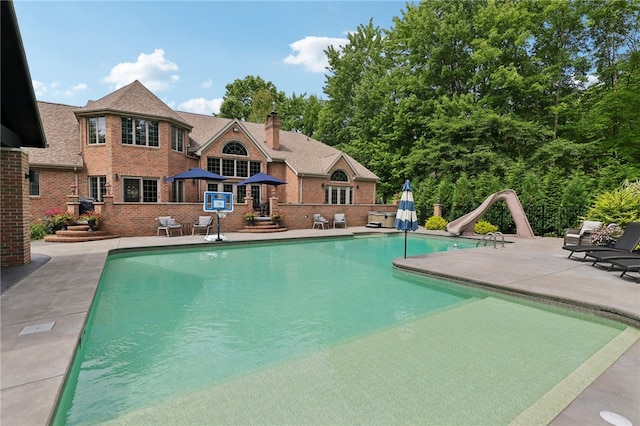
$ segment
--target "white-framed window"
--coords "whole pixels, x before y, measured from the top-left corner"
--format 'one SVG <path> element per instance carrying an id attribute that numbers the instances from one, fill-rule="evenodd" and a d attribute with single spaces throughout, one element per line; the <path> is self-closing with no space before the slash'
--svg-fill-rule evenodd
<path id="1" fill-rule="evenodd" d="M 245 146 L 240 143 L 236 141 L 234 141 L 227 143 L 223 148 L 222 153 L 224 154 L 231 155 L 244 156 L 248 156 L 248 152 L 245 147 Z"/>
<path id="2" fill-rule="evenodd" d="M 182 180 L 174 180 L 172 184 L 172 188 L 173 198 L 174 202 L 184 202 L 185 197 L 184 192 L 185 192 L 184 185 L 184 181 Z"/>
<path id="3" fill-rule="evenodd" d="M 332 181 L 339 182 L 349 182 L 349 179 L 346 173 L 342 170 L 337 170 L 332 173 L 330 180 Z"/>
<path id="4" fill-rule="evenodd" d="M 171 146 L 172 150 L 178 151 L 180 152 L 184 152 L 184 129 L 173 126 L 172 125 L 171 141 L 172 139 Z"/>
<path id="5" fill-rule="evenodd" d="M 239 159 L 229 158 L 207 157 L 207 170 L 214 173 L 227 177 L 247 178 L 261 171 L 261 162 Z"/>
<path id="6" fill-rule="evenodd" d="M 122 144 L 156 147 L 159 147 L 159 137 L 158 122 L 149 120 L 129 117 L 122 117 L 121 122 L 121 140 Z"/>
<path id="7" fill-rule="evenodd" d="M 134 202 L 153 203 L 158 202 L 158 179 L 138 178 L 129 177 L 123 179 L 124 196 L 123 199 L 124 202 Z"/>
<path id="8" fill-rule="evenodd" d="M 107 184 L 106 176 L 89 176 L 89 197 L 90 197 L 99 202 L 104 201 L 103 197 L 106 193 L 106 182 Z"/>
<path id="9" fill-rule="evenodd" d="M 40 175 L 38 171 L 34 170 L 30 170 L 29 173 L 29 195 L 32 196 L 40 196 L 40 178 L 39 180 Z"/>
<path id="10" fill-rule="evenodd" d="M 106 128 L 105 119 L 104 115 L 99 117 L 88 117 L 87 138 L 87 144 L 105 144 L 106 140 Z"/>
<path id="11" fill-rule="evenodd" d="M 332 186 L 330 185 L 325 187 L 325 204 L 353 204 L 353 188 L 345 186 Z"/>

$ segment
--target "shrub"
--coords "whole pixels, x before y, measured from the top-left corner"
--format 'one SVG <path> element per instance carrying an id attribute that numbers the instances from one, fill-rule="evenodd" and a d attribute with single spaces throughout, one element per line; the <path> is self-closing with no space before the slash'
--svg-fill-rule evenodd
<path id="1" fill-rule="evenodd" d="M 31 224 L 30 227 L 30 240 L 35 241 L 43 239 L 47 233 L 45 227 L 45 225 L 41 223 L 37 223 L 35 224 Z"/>
<path id="2" fill-rule="evenodd" d="M 476 223 L 474 227 L 474 232 L 478 234 L 486 234 L 490 232 L 496 232 L 498 229 L 498 227 L 486 221 L 481 220 Z"/>
<path id="3" fill-rule="evenodd" d="M 596 197 L 594 203 L 585 216 L 604 223 L 615 223 L 624 227 L 630 222 L 640 221 L 640 181 L 635 182 L 626 182 L 619 188 L 605 192 Z"/>
<path id="4" fill-rule="evenodd" d="M 425 226 L 426 230 L 446 230 L 447 221 L 442 217 L 438 216 L 432 216 L 426 221 Z"/>

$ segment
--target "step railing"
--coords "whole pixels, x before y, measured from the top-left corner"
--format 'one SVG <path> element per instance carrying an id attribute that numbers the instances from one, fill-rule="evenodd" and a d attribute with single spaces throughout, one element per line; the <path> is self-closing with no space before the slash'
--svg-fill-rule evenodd
<path id="1" fill-rule="evenodd" d="M 476 246 L 477 248 L 480 244 L 480 243 L 484 242 L 484 246 L 486 246 L 488 242 L 493 241 L 493 245 L 495 250 L 497 247 L 497 237 L 500 236 L 501 240 L 501 245 L 503 249 L 504 247 L 504 236 L 502 232 L 489 232 L 483 236 L 482 239 L 477 242 Z"/>

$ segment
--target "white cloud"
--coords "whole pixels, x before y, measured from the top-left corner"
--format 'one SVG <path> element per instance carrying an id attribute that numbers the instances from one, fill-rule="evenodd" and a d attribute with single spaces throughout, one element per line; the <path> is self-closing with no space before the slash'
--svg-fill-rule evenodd
<path id="1" fill-rule="evenodd" d="M 599 83 L 599 81 L 598 77 L 592 74 L 588 74 L 590 75 L 587 75 L 587 81 L 585 84 L 586 87 L 590 87 L 592 85 Z"/>
<path id="2" fill-rule="evenodd" d="M 59 81 L 56 81 L 49 84 L 43 83 L 32 79 L 32 83 L 34 88 L 34 92 L 37 98 L 42 97 L 50 93 L 68 98 L 74 97 L 77 93 L 86 91 L 90 90 L 89 86 L 84 83 L 80 83 L 75 85 L 68 89 L 62 89 Z"/>
<path id="3" fill-rule="evenodd" d="M 201 86 L 202 87 L 206 89 L 208 89 L 212 87 L 213 83 L 211 79 L 208 79 L 208 80 L 202 83 Z"/>
<path id="4" fill-rule="evenodd" d="M 341 38 L 320 37 L 308 36 L 289 45 L 295 53 L 288 56 L 283 60 L 286 64 L 299 65 L 303 65 L 307 71 L 316 72 L 320 73 L 325 72 L 328 65 L 328 60 L 324 52 L 327 48 L 331 45 L 337 48 L 341 45 L 346 45 L 349 39 Z"/>
<path id="5" fill-rule="evenodd" d="M 178 109 L 183 111 L 196 113 L 208 115 L 213 114 L 218 114 L 220 111 L 220 107 L 223 101 L 222 97 L 210 100 L 207 100 L 201 97 L 189 100 L 179 104 Z"/>
<path id="6" fill-rule="evenodd" d="M 120 63 L 112 68 L 109 75 L 103 79 L 103 82 L 114 84 L 116 90 L 130 83 L 137 79 L 151 91 L 160 91 L 168 89 L 171 84 L 179 80 L 178 70 L 178 66 L 164 57 L 165 52 L 161 49 L 155 49 L 153 53 L 149 54 L 141 53 L 138 57 L 136 63 L 126 62 Z"/>
<path id="7" fill-rule="evenodd" d="M 71 97 L 75 96 L 78 92 L 83 92 L 89 90 L 89 88 L 87 84 L 83 83 L 80 83 L 76 85 L 67 90 L 59 91 L 59 93 L 66 97 Z"/>
<path id="8" fill-rule="evenodd" d="M 47 88 L 46 84 L 32 79 L 32 83 L 36 97 L 42 96 L 47 93 Z"/>

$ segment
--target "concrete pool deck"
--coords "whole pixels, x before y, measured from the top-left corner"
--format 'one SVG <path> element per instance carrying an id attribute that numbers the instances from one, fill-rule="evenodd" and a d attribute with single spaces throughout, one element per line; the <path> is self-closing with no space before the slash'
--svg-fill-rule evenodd
<path id="1" fill-rule="evenodd" d="M 0 425 L 48 425 L 86 317 L 108 253 L 112 249 L 198 244 L 220 244 L 205 242 L 201 235 L 174 237 L 136 237 L 71 244 L 34 242 L 31 247 L 35 265 L 2 269 L 2 287 L 8 289 L 1 296 L 1 404 Z M 488 286 L 497 290 L 577 305 L 590 310 L 599 311 L 640 329 L 640 285 L 629 279 L 620 278 L 618 272 L 611 272 L 569 259 L 560 239 L 552 238 L 520 239 L 506 238 L 514 243 L 495 249 L 491 246 L 412 257 L 393 260 L 396 266 L 461 281 Z M 608 424 L 599 416 L 602 411 L 617 413 L 635 424 L 640 424 L 640 341 L 636 341 L 617 361 L 593 382 L 550 423 L 555 425 L 574 424 Z M 395 232 L 391 229 L 373 230 L 362 226 L 345 229 L 311 230 L 293 230 L 276 234 L 227 233 L 230 241 L 247 241 L 346 235 L 375 232 Z"/>

